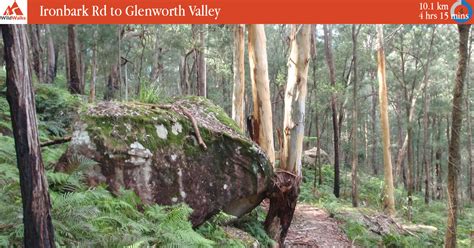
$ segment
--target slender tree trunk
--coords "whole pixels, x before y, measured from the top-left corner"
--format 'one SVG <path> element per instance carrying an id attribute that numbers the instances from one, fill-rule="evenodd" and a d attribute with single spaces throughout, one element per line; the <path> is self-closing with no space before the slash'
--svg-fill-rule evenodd
<path id="1" fill-rule="evenodd" d="M 378 65 L 379 91 L 380 111 L 381 115 L 381 119 L 383 146 L 384 170 L 384 212 L 392 216 L 395 214 L 394 191 L 392 171 L 392 167 L 390 151 L 390 132 L 388 110 L 388 105 L 387 88 L 385 72 L 385 59 L 383 43 L 383 25 L 377 25 L 378 53 L 377 51 Z"/>
<path id="2" fill-rule="evenodd" d="M 467 128 L 468 132 L 467 136 L 468 140 L 467 144 L 468 154 L 468 159 L 467 174 L 469 178 L 468 185 L 468 196 L 471 202 L 474 202 L 474 170 L 473 157 L 472 134 L 472 118 L 470 104 L 471 106 L 470 89 L 470 82 L 471 62 L 472 42 L 472 38 L 469 41 L 469 49 L 467 69 L 465 82 L 466 86 L 466 100 L 465 100 L 467 116 Z"/>
<path id="3" fill-rule="evenodd" d="M 429 110 L 429 96 L 427 91 L 427 87 L 425 86 L 424 108 L 423 125 L 423 161 L 425 176 L 425 203 L 429 205 L 430 195 L 430 189 L 431 179 L 430 175 L 431 169 L 430 171 L 429 150 L 428 143 L 430 139 L 429 126 L 429 118 L 428 114 Z"/>
<path id="4" fill-rule="evenodd" d="M 54 69 L 54 73 L 55 77 L 57 75 L 57 71 L 59 62 L 59 56 L 60 50 L 61 49 L 57 48 L 55 50 L 55 58 Z M 64 49 L 67 50 L 67 49 L 68 48 Z M 65 64 L 67 64 L 66 62 Z"/>
<path id="5" fill-rule="evenodd" d="M 122 45 L 122 39 L 125 33 L 125 26 L 123 25 L 118 25 L 117 36 L 118 40 L 118 44 L 117 49 L 118 49 L 117 56 L 118 54 L 116 68 L 117 72 L 117 76 L 118 77 L 113 80 L 118 87 L 118 89 L 117 87 L 119 94 L 121 100 L 122 98 L 122 53 L 121 49 Z M 110 77 L 113 78 L 113 70 Z M 115 87 L 111 88 L 114 89 L 114 88 Z"/>
<path id="6" fill-rule="evenodd" d="M 90 86 L 89 103 L 93 103 L 95 101 L 96 95 L 96 90 L 97 70 L 97 46 L 95 45 L 93 49 L 92 60 L 92 70 L 91 77 Z"/>
<path id="7" fill-rule="evenodd" d="M 111 100 L 117 98 L 117 94 L 120 90 L 119 75 L 119 67 L 121 67 L 117 64 L 113 64 L 110 72 L 108 76 L 106 90 L 104 94 L 104 100 Z"/>
<path id="8" fill-rule="evenodd" d="M 187 95 L 191 93 L 189 93 L 188 84 L 189 86 L 188 77 L 187 66 L 186 61 L 186 57 L 181 55 L 180 60 L 179 66 L 180 82 L 181 94 L 183 95 Z"/>
<path id="9" fill-rule="evenodd" d="M 124 80 L 125 96 L 125 100 L 127 103 L 128 99 L 128 64 L 126 61 L 124 64 Z"/>
<path id="10" fill-rule="evenodd" d="M 441 166 L 442 152 L 443 150 L 441 144 L 440 145 L 441 139 L 441 135 L 442 131 L 441 126 L 442 117 L 439 117 L 439 119 L 437 125 L 437 136 L 436 140 L 437 140 L 436 144 L 437 146 L 435 154 L 435 158 L 436 162 L 435 167 L 436 187 L 436 199 L 439 200 L 442 198 L 442 179 Z"/>
<path id="11" fill-rule="evenodd" d="M 305 104 L 307 89 L 308 66 L 310 59 L 310 49 L 311 25 L 303 25 L 298 28 L 293 24 L 290 36 L 290 57 L 288 65 L 288 77 L 284 103 L 283 146 L 280 152 L 280 168 L 286 172 L 277 172 L 276 178 L 277 182 L 273 188 L 277 192 L 273 192 L 270 197 L 270 207 L 265 224 L 266 230 L 271 230 L 270 225 L 275 217 L 278 217 L 281 231 L 277 237 L 280 247 L 284 247 L 284 241 L 289 227 L 291 223 L 296 205 L 299 192 L 299 185 L 302 174 L 301 159 L 303 145 L 305 114 Z M 278 187 L 283 184 L 289 184 L 282 187 Z"/>
<path id="12" fill-rule="evenodd" d="M 353 93 L 352 126 L 352 162 L 351 179 L 352 189 L 351 193 L 352 199 L 352 203 L 353 207 L 358 207 L 358 201 L 357 178 L 358 154 L 358 133 L 357 129 L 358 121 L 357 115 L 358 110 L 357 105 L 357 90 L 358 84 L 357 86 L 358 81 L 357 74 L 357 38 L 360 28 L 360 24 L 357 29 L 356 25 L 352 25 L 352 39 L 353 47 L 352 45 L 353 57 Z"/>
<path id="13" fill-rule="evenodd" d="M 84 95 L 85 91 L 85 85 L 86 81 L 85 77 L 86 77 L 89 66 L 90 63 L 86 63 L 85 58 L 85 52 L 83 52 L 84 50 L 83 45 L 81 42 L 79 45 L 79 51 L 78 49 L 79 56 L 78 54 L 80 69 L 80 80 L 81 84 L 80 86 L 83 93 Z"/>
<path id="14" fill-rule="evenodd" d="M 248 25 L 248 45 L 250 72 L 252 85 L 253 103 L 252 128 L 252 138 L 259 144 L 269 157 L 270 162 L 274 165 L 275 161 L 275 157 L 273 135 L 272 112 L 271 108 L 270 95 L 268 72 L 268 68 L 266 46 L 266 39 L 264 25 L 258 24 L 253 25 Z"/>
<path id="15" fill-rule="evenodd" d="M 317 67 L 316 68 L 317 62 L 316 49 L 317 39 L 316 37 L 317 33 L 316 28 L 316 24 L 313 24 L 311 31 L 311 51 L 310 49 L 313 69 L 312 67 L 314 89 L 316 98 L 314 105 L 315 112 L 315 124 L 317 141 L 316 145 L 317 149 L 316 151 L 315 168 L 315 176 L 313 185 L 313 189 L 317 188 L 316 187 L 316 177 L 318 182 L 318 186 L 322 184 L 322 166 L 320 157 L 321 157 L 320 150 L 321 152 L 321 132 L 320 127 L 319 108 L 317 94 L 318 85 L 317 84 L 317 73 L 316 75 Z M 316 170 L 317 167 L 317 172 Z"/>
<path id="16" fill-rule="evenodd" d="M 70 76 L 70 72 L 69 59 L 69 48 L 67 44 L 65 47 L 65 59 L 64 61 L 66 73 L 66 77 L 69 81 Z"/>
<path id="17" fill-rule="evenodd" d="M 96 90 L 97 70 L 97 43 L 98 42 L 94 41 L 94 45 L 92 49 L 93 54 L 92 55 L 92 60 L 91 77 L 90 86 L 89 103 L 91 103 L 95 102 L 96 94 Z M 95 27 L 93 36 L 95 41 L 97 38 L 97 27 Z"/>
<path id="18" fill-rule="evenodd" d="M 378 175 L 378 167 L 376 161 L 376 151 L 377 141 L 376 136 L 373 132 L 372 134 L 371 151 L 371 157 L 370 161 L 371 165 L 374 175 Z M 374 84 L 371 84 L 372 94 L 371 114 L 372 118 L 371 124 L 372 128 L 372 132 L 376 130 L 376 112 L 377 100 L 377 96 Z"/>
<path id="19" fill-rule="evenodd" d="M 33 69 L 37 78 L 39 82 L 44 83 L 44 79 L 42 55 L 42 50 L 40 38 L 40 29 L 38 24 L 34 25 L 30 25 L 28 26 L 29 30 L 30 42 L 32 50 L 32 61 Z"/>
<path id="20" fill-rule="evenodd" d="M 15 141 L 15 148 L 17 156 L 17 163 L 19 171 L 23 211 L 24 235 L 24 247 L 55 247 L 53 229 L 50 211 L 51 205 L 48 190 L 48 184 L 45 177 L 38 135 L 34 93 L 32 86 L 31 75 L 28 67 L 29 63 L 27 37 L 25 26 L 21 25 L 1 25 L 4 45 L 7 77 L 6 79 L 7 89 L 7 99 L 9 103 L 12 120 L 12 124 Z"/>
<path id="21" fill-rule="evenodd" d="M 68 24 L 68 41 L 69 73 L 69 91 L 74 94 L 83 94 L 81 86 L 80 77 L 79 66 L 77 54 L 76 35 L 76 25 L 72 24 Z"/>
<path id="22" fill-rule="evenodd" d="M 403 152 L 403 149 L 399 149 L 404 146 L 403 133 L 402 116 L 401 111 L 402 113 L 402 105 L 399 101 L 403 98 L 398 94 L 397 93 L 396 101 L 396 105 L 398 110 L 397 121 L 397 128 L 398 132 L 397 145 L 398 151 L 396 159 L 395 178 L 398 178 L 398 183 L 403 182 L 404 187 L 407 188 L 408 186 L 406 174 L 406 169 L 404 163 L 404 157 L 401 156 L 400 153 Z M 398 159 L 402 159 L 399 162 Z"/>
<path id="23" fill-rule="evenodd" d="M 161 73 L 163 69 L 163 65 L 161 61 L 162 59 L 162 49 L 160 39 L 160 25 L 157 25 L 157 27 L 155 33 L 155 43 L 153 61 L 153 68 L 150 77 L 150 82 L 155 83 L 157 82 Z"/>
<path id="24" fill-rule="evenodd" d="M 407 208 L 408 208 L 407 212 L 408 216 L 407 215 L 408 220 L 412 221 L 412 210 L 413 202 L 414 180 L 414 176 L 413 155 L 413 142 L 412 138 L 413 134 L 413 130 L 411 121 L 408 120 L 407 137 L 406 142 L 407 140 L 407 187 L 407 204 L 408 204 Z"/>
<path id="25" fill-rule="evenodd" d="M 468 46 L 470 24 L 458 25 L 459 37 L 459 59 L 455 82 L 455 87 L 453 93 L 452 123 L 451 132 L 451 140 L 449 144 L 448 169 L 448 213 L 447 228 L 445 238 L 445 247 L 449 248 L 456 247 L 457 222 L 458 194 L 458 174 L 461 166 L 460 145 L 460 135 L 462 124 L 463 87 L 467 68 Z"/>
<path id="26" fill-rule="evenodd" d="M 431 183 L 430 185 L 431 189 L 430 197 L 431 195 L 431 200 L 435 200 L 436 185 L 435 180 L 436 182 L 435 171 L 435 156 L 434 158 L 436 148 L 436 144 L 434 143 L 436 138 L 436 130 L 437 125 L 436 120 L 436 115 L 434 114 L 432 115 L 431 126 L 431 130 L 433 133 L 431 134 L 430 159 L 430 171 Z"/>
<path id="27" fill-rule="evenodd" d="M 233 70 L 233 74 L 234 86 L 233 90 L 232 113 L 232 117 L 236 122 L 239 126 L 242 131 L 245 131 L 245 105 L 244 101 L 245 91 L 245 51 L 245 25 L 241 24 L 236 24 L 238 25 L 234 25 L 234 37 Z"/>
<path id="28" fill-rule="evenodd" d="M 329 70 L 330 80 L 333 92 L 331 98 L 332 120 L 333 125 L 334 153 L 334 194 L 338 199 L 340 195 L 340 177 L 339 154 L 339 128 L 337 114 L 337 96 L 335 91 L 336 86 L 336 82 L 335 69 L 332 50 L 332 35 L 330 30 L 327 25 L 323 25 L 324 33 L 324 37 L 325 49 L 326 61 L 328 65 Z"/>
<path id="29" fill-rule="evenodd" d="M 117 34 L 117 51 L 118 49 L 117 56 L 117 61 L 111 67 L 111 69 L 107 79 L 107 84 L 106 89 L 104 95 L 104 100 L 110 100 L 122 97 L 122 72 L 121 68 L 122 64 L 121 45 L 123 39 L 125 35 L 125 30 L 123 25 L 118 25 Z M 132 35 L 128 36 L 129 39 Z"/>
<path id="30" fill-rule="evenodd" d="M 474 148 L 472 144 L 472 120 L 470 105 L 470 101 L 469 95 L 467 95 L 466 100 L 466 107 L 468 115 L 467 116 L 468 141 L 468 166 L 469 184 L 469 197 L 472 203 L 474 200 L 474 169 L 473 156 Z M 470 92 L 469 84 L 470 80 L 466 78 L 466 88 L 467 88 L 466 92 Z"/>
<path id="31" fill-rule="evenodd" d="M 416 178 L 416 192 L 421 192 L 422 190 L 422 183 L 423 185 L 422 178 L 423 172 L 424 170 L 423 163 L 420 159 L 420 153 L 424 152 L 423 151 L 423 147 L 420 144 L 422 139 L 421 138 L 421 132 L 422 134 L 421 127 L 422 123 L 418 119 L 418 130 L 416 130 L 417 138 L 416 137 L 416 142 L 414 147 L 416 148 L 416 173 L 417 171 Z"/>
<path id="32" fill-rule="evenodd" d="M 135 90 L 135 95 L 138 96 L 139 96 L 142 86 L 142 79 L 144 59 L 146 47 L 146 41 L 144 37 L 141 37 L 140 39 L 141 47 L 140 60 L 138 72 L 138 78 Z M 159 52 L 157 51 L 156 51 L 157 53 Z M 177 86 L 180 87 L 180 85 Z"/>
<path id="33" fill-rule="evenodd" d="M 369 150 L 369 132 L 368 127 L 369 123 L 369 116 L 367 113 L 367 118 L 363 120 L 364 124 L 364 159 L 364 163 L 366 166 L 366 168 L 370 168 L 370 165 L 368 164 L 369 158 L 368 160 Z"/>
<path id="34" fill-rule="evenodd" d="M 54 81 L 56 76 L 56 70 L 55 72 L 56 64 L 56 56 L 54 44 L 53 36 L 50 29 L 50 25 L 46 25 L 45 24 L 48 37 L 48 60 L 47 71 L 46 75 L 47 79 L 46 81 L 51 84 L 55 82 Z"/>
<path id="35" fill-rule="evenodd" d="M 197 78 L 197 95 L 200 96 L 207 97 L 207 74 L 205 54 L 206 39 L 207 25 L 203 25 L 193 24 L 197 33 L 197 46 L 195 50 L 196 54 L 197 62 L 197 68 L 196 72 Z"/>

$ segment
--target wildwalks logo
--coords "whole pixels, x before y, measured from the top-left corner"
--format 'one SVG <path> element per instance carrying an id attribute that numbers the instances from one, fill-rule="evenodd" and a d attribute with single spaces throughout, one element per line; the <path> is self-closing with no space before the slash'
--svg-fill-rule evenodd
<path id="1" fill-rule="evenodd" d="M 0 0 L 1 1 L 0 6 L 0 11 L 4 10 L 2 15 L 0 15 L 0 23 L 5 24 L 26 24 L 27 22 L 27 16 L 26 14 L 27 8 L 26 4 L 27 0 Z"/>
<path id="2" fill-rule="evenodd" d="M 471 5 L 466 1 L 468 0 L 458 0 L 451 6 L 450 13 L 451 19 L 459 23 L 464 23 L 470 20 L 472 16 L 472 9 Z"/>

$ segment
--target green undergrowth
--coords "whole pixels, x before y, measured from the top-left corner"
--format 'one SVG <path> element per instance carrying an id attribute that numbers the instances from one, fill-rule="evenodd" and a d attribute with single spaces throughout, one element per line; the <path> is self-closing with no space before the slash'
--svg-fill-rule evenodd
<path id="1" fill-rule="evenodd" d="M 317 185 L 315 190 L 313 189 L 314 175 L 314 169 L 304 168 L 304 177 L 299 200 L 324 209 L 333 217 L 341 222 L 341 227 L 349 238 L 361 247 L 443 247 L 447 212 L 447 206 L 445 201 L 435 200 L 428 205 L 424 204 L 424 197 L 420 191 L 413 196 L 413 222 L 408 222 L 407 217 L 407 209 L 406 190 L 397 187 L 395 193 L 397 214 L 395 218 L 397 223 L 406 225 L 411 224 L 422 224 L 436 227 L 437 231 L 430 233 L 424 231 L 401 234 L 395 231 L 382 235 L 372 232 L 364 221 L 364 216 L 376 216 L 381 214 L 382 204 L 383 178 L 375 177 L 359 172 L 358 188 L 359 192 L 359 208 L 352 208 L 351 195 L 350 169 L 341 173 L 341 198 L 336 198 L 333 194 L 333 182 L 334 174 L 332 166 L 326 165 L 322 166 L 323 184 Z M 469 236 L 474 220 L 474 206 L 466 205 L 461 210 L 458 217 L 458 247 L 469 247 L 471 242 Z"/>
<path id="2" fill-rule="evenodd" d="M 117 195 L 113 195 L 106 189 L 105 185 L 94 188 L 89 188 L 84 184 L 82 172 L 86 167 L 95 165 L 95 161 L 84 158 L 77 158 L 78 169 L 70 174 L 54 172 L 50 169 L 46 171 L 52 205 L 52 214 L 55 233 L 55 240 L 58 247 L 108 247 L 112 244 L 117 247 L 248 247 L 243 241 L 230 237 L 221 226 L 226 216 L 221 214 L 194 231 L 188 218 L 192 211 L 189 207 L 183 204 L 172 206 L 144 205 L 133 191 L 123 190 Z M 14 145 L 12 137 L 0 136 L 0 247 L 20 247 L 22 243 L 23 232 L 19 178 L 18 172 L 14 160 L 10 159 L 15 157 Z M 58 159 L 65 148 L 59 147 L 55 149 L 42 150 L 45 162 L 52 162 Z M 248 225 L 249 232 L 264 233 L 263 228 L 259 222 L 249 222 L 242 225 Z"/>

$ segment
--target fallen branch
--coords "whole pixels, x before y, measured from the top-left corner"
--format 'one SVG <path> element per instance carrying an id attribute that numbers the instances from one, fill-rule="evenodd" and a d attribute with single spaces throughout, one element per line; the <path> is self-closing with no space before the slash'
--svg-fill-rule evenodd
<path id="1" fill-rule="evenodd" d="M 45 142 L 40 144 L 40 147 L 44 147 L 60 144 L 66 143 L 70 141 L 71 141 L 72 137 L 71 136 L 67 136 L 62 138 L 52 140 L 50 141 Z"/>
<path id="2" fill-rule="evenodd" d="M 195 133 L 197 139 L 200 146 L 205 150 L 208 148 L 202 139 L 197 123 L 195 119 L 188 111 L 181 107 L 182 108 L 180 108 L 184 115 L 185 115 L 191 120 Z"/>

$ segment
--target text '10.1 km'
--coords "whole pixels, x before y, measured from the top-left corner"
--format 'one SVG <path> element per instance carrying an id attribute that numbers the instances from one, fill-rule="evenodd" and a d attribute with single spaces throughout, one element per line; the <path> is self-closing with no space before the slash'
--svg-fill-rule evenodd
<path id="1" fill-rule="evenodd" d="M 419 18 L 423 20 L 446 20 L 450 19 L 449 12 L 449 5 L 447 4 L 442 4 L 438 2 L 434 3 L 433 2 L 429 3 L 425 2 L 421 2 L 423 3 L 419 3 L 420 9 L 420 11 Z"/>

